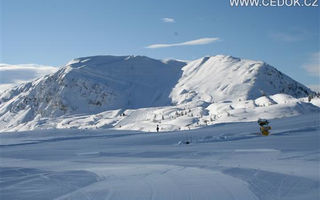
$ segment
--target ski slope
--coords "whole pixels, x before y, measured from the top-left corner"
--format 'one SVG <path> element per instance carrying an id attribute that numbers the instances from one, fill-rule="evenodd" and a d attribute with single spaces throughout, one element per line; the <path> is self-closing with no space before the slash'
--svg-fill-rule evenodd
<path id="1" fill-rule="evenodd" d="M 60 199 L 92 199 L 96 200 L 103 199 L 116 200 L 131 199 L 178 200 L 193 199 L 197 200 L 212 199 L 224 200 L 247 199 L 273 200 L 278 199 L 298 200 L 305 199 L 319 199 L 319 162 L 320 156 L 319 152 L 320 117 L 318 112 L 294 117 L 271 120 L 272 132 L 270 136 L 264 137 L 257 135 L 258 126 L 256 122 L 223 123 L 194 130 L 153 133 L 136 131 L 114 130 L 96 130 L 54 129 L 37 131 L 13 132 L 0 134 L 0 199 Z M 183 143 L 188 140 L 192 143 L 188 145 Z"/>

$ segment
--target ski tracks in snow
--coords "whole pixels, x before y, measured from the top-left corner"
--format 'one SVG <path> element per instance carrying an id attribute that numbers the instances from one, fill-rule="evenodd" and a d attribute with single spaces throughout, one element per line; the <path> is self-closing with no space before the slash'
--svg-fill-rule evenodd
<path id="1" fill-rule="evenodd" d="M 90 199 L 119 200 L 128 197 L 132 200 L 165 200 L 185 199 L 194 200 L 199 199 L 203 200 L 210 199 L 230 200 L 245 199 L 259 199 L 249 190 L 247 182 L 229 175 L 213 170 L 194 167 L 185 167 L 170 165 L 150 165 L 137 165 L 122 167 L 107 167 L 96 169 L 97 175 L 107 177 L 100 181 L 85 187 L 59 198 L 59 200 L 68 199 Z M 108 175 L 113 174 L 113 176 Z"/>

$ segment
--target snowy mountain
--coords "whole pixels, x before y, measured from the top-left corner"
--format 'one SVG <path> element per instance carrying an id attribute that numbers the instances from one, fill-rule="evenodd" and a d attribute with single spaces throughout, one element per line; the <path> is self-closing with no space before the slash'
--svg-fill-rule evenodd
<path id="1" fill-rule="evenodd" d="M 142 56 L 97 56 L 74 59 L 55 73 L 48 75 L 5 92 L 0 97 L 0 129 L 7 130 L 33 129 L 38 127 L 47 128 L 78 128 L 83 125 L 87 128 L 112 127 L 145 130 L 137 127 L 148 127 L 147 122 L 157 123 L 165 118 L 169 121 L 170 117 L 177 117 L 177 113 L 188 108 L 190 118 L 182 120 L 183 126 L 199 123 L 200 118 L 207 117 L 212 121 L 221 118 L 219 110 L 230 117 L 229 108 L 251 108 L 260 107 L 264 103 L 272 105 L 279 104 L 272 100 L 268 101 L 269 96 L 281 93 L 297 98 L 305 97 L 313 92 L 311 90 L 263 62 L 235 58 L 230 56 L 219 55 L 200 59 L 187 63 L 174 60 L 161 61 Z M 292 111 L 293 115 L 316 109 L 313 105 L 302 105 Z M 174 120 L 170 120 L 167 130 L 177 129 L 174 124 Z M 123 112 L 133 114 L 125 119 L 120 117 Z M 266 96 L 266 99 L 254 102 L 255 99 Z M 298 101 L 294 101 L 291 107 L 295 107 Z M 239 107 L 239 101 L 244 102 Z"/>
<path id="2" fill-rule="evenodd" d="M 94 56 L 96 57 L 81 58 L 73 60 L 64 67 L 55 73 L 18 87 L 1 95 L 1 104 L 9 103 L 6 110 L 18 112 L 31 108 L 30 112 L 48 117 L 54 117 L 66 114 L 91 113 L 95 113 L 107 110 L 123 108 L 133 108 L 168 105 L 170 103 L 169 94 L 180 76 L 181 67 L 185 63 L 177 62 L 173 64 L 169 64 L 156 60 L 145 57 L 137 56 Z"/>
<path id="3" fill-rule="evenodd" d="M 263 62 L 236 58 L 230 56 L 218 55 L 211 57 L 205 57 L 191 62 L 183 68 L 183 73 L 178 83 L 173 90 L 171 94 L 173 102 L 182 103 L 194 100 L 200 100 L 212 103 L 214 102 L 255 99 L 262 96 L 268 95 L 272 95 L 280 93 L 288 94 L 297 98 L 306 96 L 311 93 L 311 90 L 282 73 L 273 67 Z"/>

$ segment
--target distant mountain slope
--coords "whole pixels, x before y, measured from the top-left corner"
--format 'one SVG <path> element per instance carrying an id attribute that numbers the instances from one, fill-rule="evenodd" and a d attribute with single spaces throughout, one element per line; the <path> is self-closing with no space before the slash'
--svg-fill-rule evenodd
<path id="1" fill-rule="evenodd" d="M 284 93 L 297 98 L 306 96 L 313 91 L 278 71 L 274 68 L 262 62 L 235 58 L 230 56 L 217 55 L 219 56 L 206 57 L 187 63 L 174 60 L 161 61 L 142 56 L 97 56 L 74 59 L 56 72 L 33 81 L 16 87 L 1 94 L 0 99 L 0 129 L 21 126 L 26 122 L 34 121 L 35 126 L 41 125 L 41 120 L 52 119 L 52 123 L 58 117 L 77 115 L 77 116 L 98 114 L 110 110 L 120 110 L 167 106 L 171 105 L 182 106 L 186 103 L 191 103 L 191 107 L 203 106 L 200 110 L 213 103 L 252 100 L 265 95 Z M 111 112 L 113 117 L 115 112 Z"/>
<path id="2" fill-rule="evenodd" d="M 290 78 L 273 67 L 263 62 L 236 58 L 230 56 L 218 55 L 219 56 L 206 57 L 190 62 L 182 69 L 183 73 L 178 83 L 173 90 L 171 94 L 173 102 L 178 103 L 183 103 L 196 100 L 196 101 L 200 100 L 212 103 L 213 102 L 225 101 L 242 100 L 255 99 L 264 95 L 271 95 L 279 93 L 285 93 L 297 98 L 306 96 L 313 91 Z"/>

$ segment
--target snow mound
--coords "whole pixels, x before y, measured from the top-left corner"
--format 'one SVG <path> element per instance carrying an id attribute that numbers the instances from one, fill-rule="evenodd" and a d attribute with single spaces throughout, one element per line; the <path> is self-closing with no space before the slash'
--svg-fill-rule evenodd
<path id="1" fill-rule="evenodd" d="M 254 101 L 256 105 L 261 106 L 269 106 L 277 103 L 274 101 L 274 100 L 267 96 L 263 96 L 258 98 Z"/>
<path id="2" fill-rule="evenodd" d="M 279 104 L 284 104 L 297 100 L 291 96 L 287 94 L 275 94 L 277 95 L 273 95 L 269 97 L 274 101 Z"/>
<path id="3" fill-rule="evenodd" d="M 313 98 L 311 101 L 312 104 L 316 106 L 320 107 L 320 99 L 318 96 L 317 98 Z"/>

